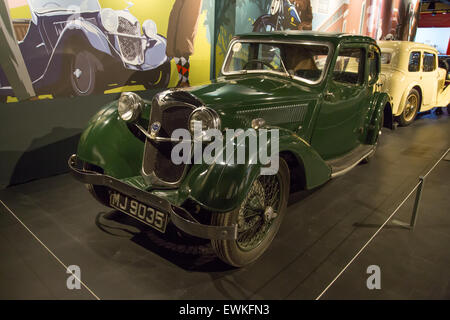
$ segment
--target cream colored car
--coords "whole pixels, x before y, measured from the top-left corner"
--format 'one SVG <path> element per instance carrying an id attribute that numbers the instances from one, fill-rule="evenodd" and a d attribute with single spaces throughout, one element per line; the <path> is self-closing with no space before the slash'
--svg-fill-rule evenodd
<path id="1" fill-rule="evenodd" d="M 392 112 L 399 124 L 403 126 L 409 125 L 415 118 L 417 113 L 429 110 L 435 107 L 446 107 L 450 102 L 450 86 L 448 82 L 446 84 L 446 70 L 438 67 L 438 51 L 434 48 L 425 44 L 403 41 L 379 41 L 378 44 L 381 50 L 381 69 L 380 84 L 383 91 L 389 93 L 392 98 Z"/>

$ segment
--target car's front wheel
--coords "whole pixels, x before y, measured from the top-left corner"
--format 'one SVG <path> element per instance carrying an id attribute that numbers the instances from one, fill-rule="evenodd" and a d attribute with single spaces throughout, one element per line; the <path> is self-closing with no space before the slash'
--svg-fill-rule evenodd
<path id="1" fill-rule="evenodd" d="M 222 213 L 214 213 L 212 217 L 212 224 L 218 226 L 229 226 L 237 224 L 238 228 L 237 240 L 211 240 L 212 246 L 217 256 L 226 263 L 237 267 L 241 267 L 254 261 L 264 253 L 271 243 L 279 228 L 286 210 L 288 200 L 290 180 L 289 169 L 285 161 L 280 159 L 278 174 L 269 176 L 261 175 L 254 181 L 244 200 L 240 206 L 232 212 Z"/>
<path id="2" fill-rule="evenodd" d="M 399 124 L 402 126 L 407 126 L 411 124 L 414 120 L 419 110 L 420 106 L 420 96 L 419 92 L 415 89 L 412 89 L 408 95 L 408 96 L 405 103 L 404 109 L 402 113 L 398 118 Z"/>
<path id="3" fill-rule="evenodd" d="M 97 64 L 100 63 L 93 53 L 88 50 L 83 50 L 77 51 L 75 50 L 65 55 L 63 62 L 63 73 L 60 80 L 59 89 L 54 94 L 54 96 L 59 97 L 88 96 L 94 93 L 101 93 L 102 89 L 99 83 L 99 77 Z"/>

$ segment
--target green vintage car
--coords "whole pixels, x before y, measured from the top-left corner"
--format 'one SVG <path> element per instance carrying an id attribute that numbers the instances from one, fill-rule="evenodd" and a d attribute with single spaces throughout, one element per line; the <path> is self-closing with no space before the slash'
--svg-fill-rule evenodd
<path id="1" fill-rule="evenodd" d="M 392 114 L 389 95 L 381 92 L 377 84 L 380 68 L 380 49 L 372 38 L 354 35 L 288 31 L 289 32 L 255 33 L 238 36 L 232 40 L 219 77 L 206 85 L 181 89 L 172 89 L 159 93 L 150 101 L 142 99 L 135 93 L 123 93 L 119 100 L 104 107 L 89 123 L 80 140 L 77 153 L 69 159 L 69 165 L 75 178 L 88 185 L 90 191 L 101 203 L 119 210 L 164 233 L 167 227 L 178 229 L 181 234 L 209 239 L 218 257 L 232 266 L 243 266 L 255 260 L 267 249 L 278 230 L 285 212 L 290 192 L 315 188 L 351 169 L 374 154 L 381 128 L 392 124 Z M 228 159 L 211 163 L 174 163 L 171 152 L 180 141 L 172 135 L 179 128 L 192 132 L 194 124 L 200 121 L 202 134 L 214 128 L 224 132 L 231 129 L 254 130 L 277 130 L 277 138 L 268 142 L 270 150 L 279 151 L 269 161 L 278 160 L 278 170 L 271 174 L 262 174 L 262 169 L 269 165 L 252 161 L 257 156 L 258 149 L 249 147 L 248 139 L 230 141 L 232 148 L 246 151 L 245 163 L 236 164 Z M 213 139 L 200 138 L 201 148 L 207 148 Z M 199 141 L 199 136 L 187 141 L 188 145 Z"/>

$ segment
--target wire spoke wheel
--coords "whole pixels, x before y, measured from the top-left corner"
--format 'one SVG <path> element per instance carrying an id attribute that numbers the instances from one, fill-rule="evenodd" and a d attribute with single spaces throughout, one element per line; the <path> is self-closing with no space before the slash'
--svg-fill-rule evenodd
<path id="1" fill-rule="evenodd" d="M 247 193 L 239 206 L 233 211 L 222 213 L 212 213 L 211 225 L 224 226 L 237 226 L 237 238 L 233 240 L 211 240 L 212 246 L 218 257 L 225 262 L 231 265 L 240 267 L 251 263 L 264 253 L 269 246 L 276 234 L 282 221 L 288 201 L 290 178 L 289 169 L 285 161 L 280 158 L 279 165 L 279 169 L 277 174 L 268 176 L 262 175 L 257 177 L 248 189 Z"/>
<path id="2" fill-rule="evenodd" d="M 258 246 L 267 234 L 275 219 L 280 206 L 280 184 L 276 176 L 260 176 L 254 183 L 244 202 L 240 207 L 238 221 L 238 234 L 237 245 L 243 250 L 251 250 Z M 267 217 L 269 211 L 271 216 Z"/>

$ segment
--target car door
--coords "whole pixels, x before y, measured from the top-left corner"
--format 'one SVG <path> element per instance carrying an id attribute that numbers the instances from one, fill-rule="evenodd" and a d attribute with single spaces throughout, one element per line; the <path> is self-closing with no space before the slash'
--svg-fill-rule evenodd
<path id="1" fill-rule="evenodd" d="M 371 93 L 367 84 L 366 65 L 367 46 L 362 44 L 346 44 L 339 47 L 335 58 L 330 67 L 330 72 L 328 76 L 328 82 L 324 90 L 323 100 L 316 123 L 312 137 L 311 144 L 325 160 L 335 158 L 343 155 L 351 151 L 360 144 L 360 138 L 363 131 L 364 120 L 370 101 Z"/>
<path id="2" fill-rule="evenodd" d="M 437 58 L 436 54 L 425 50 L 423 53 L 423 59 L 421 72 L 422 92 L 423 96 L 421 112 L 434 107 L 436 104 L 437 93 L 438 87 L 438 77 Z"/>

